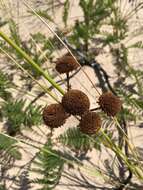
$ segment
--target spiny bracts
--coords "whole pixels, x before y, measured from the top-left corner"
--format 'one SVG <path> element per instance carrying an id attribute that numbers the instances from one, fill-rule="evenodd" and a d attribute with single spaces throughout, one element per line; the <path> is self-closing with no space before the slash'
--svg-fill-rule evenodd
<path id="1" fill-rule="evenodd" d="M 51 128 L 56 128 L 62 126 L 65 122 L 69 115 L 69 114 L 66 113 L 66 112 L 61 104 L 52 104 L 50 105 L 45 107 L 43 111 L 43 119 L 45 124 Z"/>
<path id="2" fill-rule="evenodd" d="M 91 135 L 96 134 L 99 130 L 101 127 L 101 120 L 100 116 L 96 113 L 94 112 L 88 111 L 86 112 L 82 115 L 81 120 L 79 125 L 80 131 L 86 134 Z"/>
<path id="3" fill-rule="evenodd" d="M 58 59 L 57 59 L 56 63 L 56 67 L 55 67 L 57 71 L 61 74 L 64 73 L 68 73 L 72 71 L 77 69 L 79 66 L 79 65 L 76 61 L 72 56 L 68 54 L 69 55 L 64 55 L 64 56 Z"/>
<path id="4" fill-rule="evenodd" d="M 81 115 L 86 111 L 88 110 L 90 106 L 90 102 L 88 96 L 86 94 L 79 90 L 70 90 L 63 96 L 62 100 L 62 104 L 64 108 L 66 111 L 67 112 L 74 115 Z"/>
<path id="5" fill-rule="evenodd" d="M 120 99 L 118 99 L 120 98 L 116 96 L 110 92 L 105 92 L 107 93 L 103 93 L 99 98 L 99 101 L 98 102 L 102 110 L 109 116 L 114 116 L 119 112 L 120 112 L 122 105 L 122 103 Z"/>

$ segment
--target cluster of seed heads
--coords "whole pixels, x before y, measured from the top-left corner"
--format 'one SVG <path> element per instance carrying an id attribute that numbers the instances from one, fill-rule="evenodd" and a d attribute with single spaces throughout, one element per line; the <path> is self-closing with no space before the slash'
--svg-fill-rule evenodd
<path id="1" fill-rule="evenodd" d="M 79 90 L 73 89 L 71 89 L 63 95 L 61 103 L 57 104 L 52 104 L 44 108 L 43 113 L 43 119 L 45 124 L 51 128 L 56 128 L 61 126 L 65 123 L 67 118 L 71 115 L 78 116 L 80 116 L 80 122 L 78 128 L 79 126 L 80 131 L 84 133 L 89 135 L 96 134 L 101 127 L 102 122 L 101 121 L 100 115 L 94 111 L 90 111 L 90 102 L 88 96 L 83 92 Z M 103 111 L 109 116 L 115 116 L 121 109 L 122 104 L 120 99 L 116 96 L 110 92 L 107 92 L 102 94 L 99 98 L 98 103 L 102 111 Z M 59 59 L 58 60 L 56 66 L 57 71 L 61 73 L 67 73 L 67 72 L 75 70 L 77 67 L 76 63 L 77 64 L 72 56 L 66 55 L 65 56 Z"/>

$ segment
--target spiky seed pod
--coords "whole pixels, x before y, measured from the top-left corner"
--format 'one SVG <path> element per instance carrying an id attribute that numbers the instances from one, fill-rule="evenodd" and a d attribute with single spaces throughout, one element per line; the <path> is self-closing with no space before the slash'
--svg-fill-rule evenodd
<path id="1" fill-rule="evenodd" d="M 100 116 L 96 113 L 94 112 L 88 111 L 86 112 L 82 115 L 81 120 L 79 125 L 80 131 L 84 133 L 89 135 L 96 134 L 101 127 L 101 122 L 102 124 Z"/>
<path id="2" fill-rule="evenodd" d="M 61 104 L 52 104 L 50 105 L 45 107 L 43 111 L 43 119 L 45 124 L 51 128 L 56 128 L 62 126 L 65 122 L 67 118 L 69 115 L 69 113 L 68 115 Z"/>
<path id="3" fill-rule="evenodd" d="M 107 92 L 103 94 L 99 97 L 99 102 L 98 102 L 102 110 L 109 116 L 114 116 L 119 112 L 120 112 L 122 105 L 122 103 L 120 99 L 116 96 L 110 92 Z"/>
<path id="4" fill-rule="evenodd" d="M 56 63 L 56 70 L 60 73 L 68 73 L 72 71 L 77 69 L 79 66 L 77 62 L 75 60 L 71 55 L 67 54 L 68 55 L 65 55 L 57 60 Z"/>
<path id="5" fill-rule="evenodd" d="M 81 115 L 86 111 L 89 109 L 90 105 L 90 103 L 89 99 L 86 94 L 79 90 L 70 90 L 63 96 L 62 100 L 62 104 L 64 108 L 66 111 L 67 112 L 74 115 Z"/>

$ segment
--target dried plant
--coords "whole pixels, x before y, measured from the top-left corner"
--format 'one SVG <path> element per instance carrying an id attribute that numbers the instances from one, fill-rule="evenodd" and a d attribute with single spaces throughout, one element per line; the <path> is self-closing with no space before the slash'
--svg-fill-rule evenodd
<path id="1" fill-rule="evenodd" d="M 82 187 L 86 189 L 111 189 L 118 190 L 138 188 L 140 181 L 143 182 L 143 166 L 138 153 L 139 152 L 130 140 L 128 132 L 128 125 L 141 122 L 143 110 L 143 85 L 142 81 L 143 71 L 138 67 L 140 59 L 135 65 L 131 64 L 130 55 L 140 51 L 143 46 L 141 33 L 142 29 L 142 24 L 134 25 L 135 29 L 130 27 L 132 21 L 137 18 L 140 22 L 140 16 L 143 6 L 143 1 L 95 0 L 80 0 L 78 5 L 82 12 L 82 16 L 76 18 L 72 27 L 70 29 L 70 8 L 72 8 L 72 1 L 66 0 L 64 2 L 58 1 L 34 1 L 34 7 L 24 0 L 23 4 L 27 9 L 29 14 L 34 18 L 41 21 L 52 34 L 50 37 L 40 31 L 29 35 L 29 38 L 25 39 L 21 36 L 17 22 L 9 16 L 1 22 L 0 18 L 0 55 L 1 53 L 0 66 L 0 118 L 3 127 L 0 136 L 1 165 L 4 170 L 3 175 L 0 176 L 0 189 L 14 189 L 17 184 L 19 189 L 30 189 L 34 188 L 46 190 L 53 189 L 57 187 L 63 188 L 62 184 L 64 180 L 70 181 L 66 186 Z M 53 16 L 60 6 L 62 13 L 62 19 L 65 29 L 51 27 L 49 22 L 56 26 L 56 22 Z M 79 76 L 82 72 L 85 78 L 90 84 L 94 90 L 90 92 L 89 86 L 84 86 L 84 81 L 81 82 L 81 88 L 77 88 L 73 81 L 77 76 L 77 72 Z M 27 161 L 23 166 L 19 166 L 18 172 L 11 178 L 8 173 L 19 162 L 16 160 L 23 160 L 26 154 L 31 155 Z M 87 75 L 85 66 L 92 68 L 97 79 L 95 82 L 88 73 Z M 106 66 L 107 64 L 111 64 L 114 69 L 114 80 L 112 81 Z M 110 55 L 110 63 L 104 58 L 103 63 L 97 58 L 104 55 Z M 2 29 L 6 24 L 9 29 L 9 35 Z M 93 156 L 89 153 L 93 151 L 97 163 L 92 162 Z M 5 2 L 1 0 L 1 4 L 8 12 Z M 91 108 L 93 97 L 95 107 Z M 31 177 L 33 173 L 38 177 L 35 178 Z M 25 130 L 31 137 L 25 135 Z M 103 160 L 102 158 L 107 154 L 107 158 Z M 98 164 L 102 161 L 102 167 Z M 131 181 L 135 179 L 137 184 Z M 18 77 L 15 83 L 16 74 Z M 135 42 L 132 40 L 135 36 Z M 69 126 L 69 121 L 72 127 Z M 12 9 L 10 13 L 12 16 Z M 98 182 L 100 178 L 101 183 Z"/>

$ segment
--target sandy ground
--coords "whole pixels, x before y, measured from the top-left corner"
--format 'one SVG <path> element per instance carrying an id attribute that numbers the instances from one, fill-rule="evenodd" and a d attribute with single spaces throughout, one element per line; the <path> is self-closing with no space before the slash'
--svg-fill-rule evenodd
<path id="1" fill-rule="evenodd" d="M 41 31 L 49 36 L 50 34 L 49 30 L 37 19 L 33 17 L 27 17 L 27 8 L 23 7 L 22 1 L 14 0 L 16 1 L 6 1 L 10 3 L 8 7 L 13 7 L 11 14 L 13 18 L 17 20 L 19 27 L 20 34 L 22 34 L 23 38 L 28 38 L 30 33 L 34 33 L 36 31 Z M 83 71 L 80 71 L 71 81 L 72 88 L 76 88 L 81 90 L 85 92 L 90 98 L 91 104 L 91 108 L 95 107 L 97 98 L 98 99 L 99 95 L 93 87 L 89 80 L 88 81 Z M 16 167 L 11 169 L 9 172 L 10 176 L 17 174 L 17 179 L 19 175 L 20 177 L 21 170 L 19 170 L 19 167 L 24 165 L 29 162 L 36 152 L 34 149 L 28 146 L 24 146 L 24 150 L 22 152 L 24 158 L 16 163 Z M 35 133 L 27 130 L 23 132 L 26 136 L 32 138 L 31 142 L 35 144 L 41 146 L 39 142 L 43 143 L 46 141 L 46 137 L 49 131 L 45 126 L 40 126 L 37 131 L 37 127 L 34 127 Z M 143 136 L 143 128 L 139 128 L 131 125 L 132 126 L 128 125 L 129 136 L 130 142 L 135 145 L 133 146 L 142 148 Z M 106 53 L 101 56 L 97 58 L 104 68 L 110 76 L 112 81 L 114 81 L 115 77 L 114 73 L 114 69 L 111 63 L 111 58 L 107 51 Z M 98 163 L 99 166 L 103 167 L 103 163 L 110 153 L 103 149 L 101 154 L 95 150 L 88 153 L 88 155 L 93 163 Z M 75 190 L 84 190 L 88 188 L 82 187 L 71 186 L 75 184 L 71 180 L 66 178 L 67 177 L 63 177 L 60 181 L 60 185 L 58 185 L 54 190 L 70 190 L 68 189 Z M 70 19 L 71 25 L 74 20 L 76 20 L 76 17 L 81 16 L 81 10 L 77 7 L 78 1 L 73 0 L 72 5 L 70 11 L 70 16 L 73 19 Z M 56 130 L 54 135 L 55 137 L 62 133 L 70 127 L 77 126 L 78 122 L 75 118 L 71 117 L 69 121 L 61 128 Z M 141 56 L 140 56 L 142 52 L 139 51 L 135 53 L 132 53 L 130 58 L 132 63 L 137 62 L 141 67 L 142 65 L 141 60 Z M 94 72 L 91 68 L 85 67 L 84 70 L 88 75 L 93 82 L 97 85 L 97 79 L 95 76 Z M 55 13 L 55 19 L 58 26 L 63 27 L 61 23 L 62 23 L 61 18 L 61 10 Z M 43 97 L 38 103 L 44 105 L 54 101 L 48 97 Z M 74 175 L 76 180 L 79 176 L 79 180 L 82 180 L 80 174 L 73 170 L 70 170 L 70 174 Z M 93 183 L 101 184 L 104 182 L 97 177 L 96 179 L 91 177 L 90 180 Z M 12 181 L 8 182 L 9 190 L 13 190 L 16 185 Z M 28 2 L 35 8 L 38 6 L 38 1 L 34 2 L 32 0 Z M 30 176 L 33 180 L 33 178 L 38 177 L 31 172 Z M 34 185 L 29 190 L 36 190 L 38 187 Z M 1 10 L 3 14 L 7 17 L 7 12 Z M 0 60 L 0 67 L 4 65 L 2 63 Z M 26 95 L 30 100 L 31 96 Z M 66 167 L 64 171 L 69 171 Z M 18 81 L 17 76 L 14 80 Z M 86 175 L 86 171 L 82 171 Z M 6 32 L 8 27 L 5 27 Z M 56 95 L 61 99 L 61 96 Z M 133 20 L 131 24 L 136 21 Z M 18 9 L 14 7 L 20 7 Z M 50 84 L 45 81 L 48 85 Z M 3 126 L 3 123 L 0 124 Z M 132 41 L 129 42 L 132 43 Z"/>

